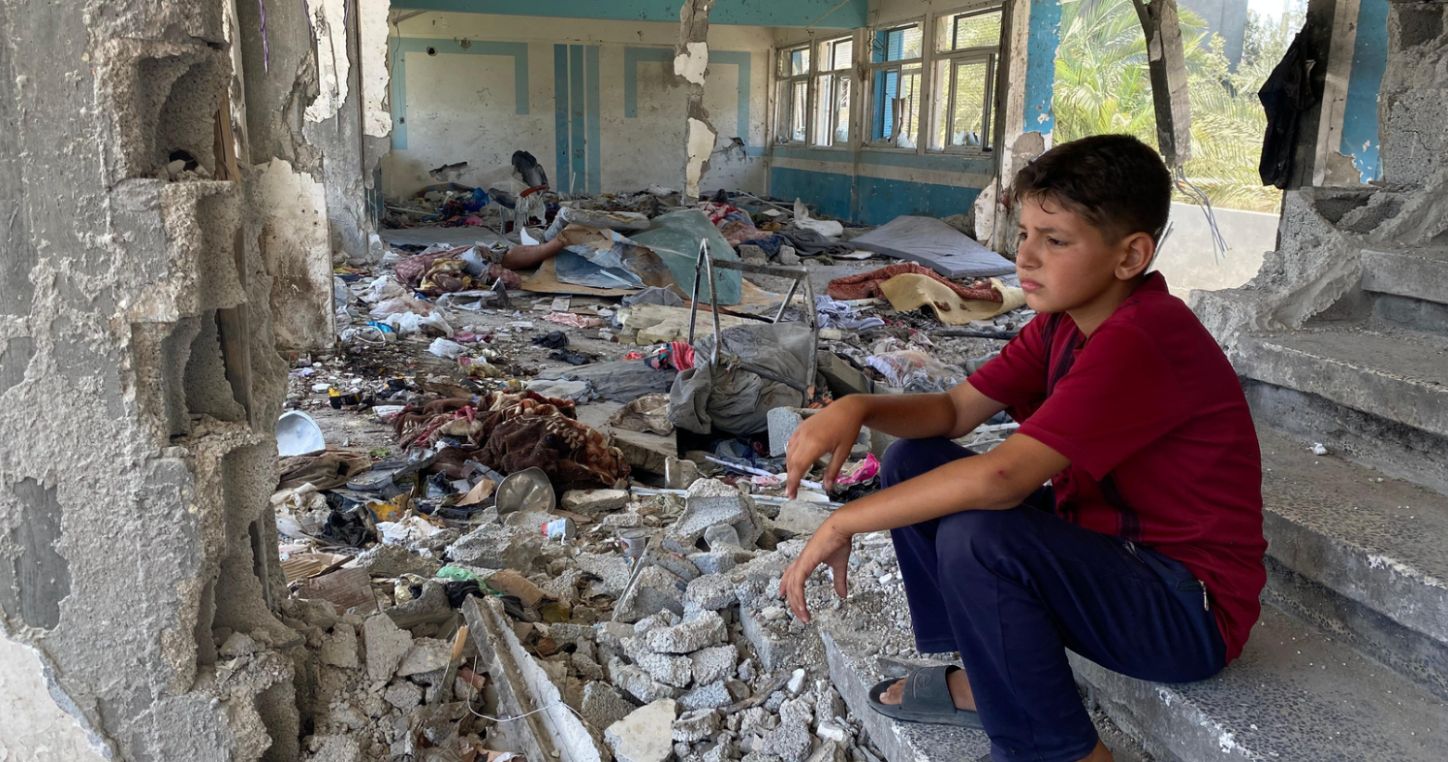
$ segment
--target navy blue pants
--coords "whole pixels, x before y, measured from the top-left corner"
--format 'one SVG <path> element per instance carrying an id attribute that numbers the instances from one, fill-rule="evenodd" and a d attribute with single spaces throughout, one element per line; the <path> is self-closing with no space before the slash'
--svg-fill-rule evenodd
<path id="1" fill-rule="evenodd" d="M 1044 487 L 1015 509 L 965 511 L 892 531 L 919 651 L 935 653 L 958 651 L 972 688 L 982 722 L 991 739 L 993 760 L 1076 761 L 1091 753 L 1098 736 L 1079 696 L 1066 655 L 1067 648 L 1115 672 L 1150 681 L 1187 682 L 1208 678 L 1224 666 L 1225 646 L 1199 583 L 1185 567 L 1160 553 L 1068 523 L 1054 514 L 1050 487 Z M 882 486 L 890 486 L 974 453 L 947 439 L 899 440 L 886 452 L 881 473 Z"/>

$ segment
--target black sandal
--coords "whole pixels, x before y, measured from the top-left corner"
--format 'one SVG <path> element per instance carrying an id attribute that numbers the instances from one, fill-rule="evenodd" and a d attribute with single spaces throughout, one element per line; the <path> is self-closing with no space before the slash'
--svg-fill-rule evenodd
<path id="1" fill-rule="evenodd" d="M 958 709 L 951 698 L 947 678 L 951 671 L 961 669 L 951 664 L 916 669 L 907 675 L 901 704 L 884 704 L 880 699 L 884 692 L 898 682 L 898 678 L 883 681 L 875 685 L 869 692 L 869 701 L 872 708 L 881 714 L 902 722 L 946 725 L 978 729 L 983 729 L 978 712 Z"/>

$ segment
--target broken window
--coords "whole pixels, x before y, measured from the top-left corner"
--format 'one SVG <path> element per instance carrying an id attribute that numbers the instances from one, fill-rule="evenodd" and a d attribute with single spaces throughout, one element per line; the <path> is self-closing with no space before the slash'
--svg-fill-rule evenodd
<path id="1" fill-rule="evenodd" d="M 871 125 L 870 139 L 872 143 L 881 143 L 906 148 L 917 146 L 922 96 L 923 34 L 921 22 L 913 22 L 876 30 L 873 35 L 871 52 L 872 90 Z"/>
<path id="2" fill-rule="evenodd" d="M 776 118 L 776 141 L 780 143 L 805 142 L 808 125 L 809 83 L 811 71 L 811 48 L 807 45 L 780 51 L 777 65 Z"/>
<path id="3" fill-rule="evenodd" d="M 933 128 L 929 148 L 936 151 L 949 150 L 985 151 L 990 149 L 995 79 L 1002 24 L 1002 11 L 998 5 L 939 16 L 935 26 L 937 60 L 934 65 L 933 98 Z"/>
<path id="4" fill-rule="evenodd" d="M 819 43 L 817 60 L 820 73 L 816 75 L 816 98 L 814 144 L 821 146 L 847 146 L 850 139 L 850 104 L 853 75 L 853 38 L 846 37 Z"/>

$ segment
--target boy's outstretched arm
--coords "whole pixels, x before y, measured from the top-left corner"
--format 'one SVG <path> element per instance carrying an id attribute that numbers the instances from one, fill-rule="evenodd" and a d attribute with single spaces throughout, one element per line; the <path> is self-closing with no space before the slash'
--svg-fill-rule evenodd
<path id="1" fill-rule="evenodd" d="M 961 437 L 1006 407 L 982 394 L 968 383 L 961 383 L 947 393 L 895 395 L 879 394 L 846 396 L 802 422 L 787 444 L 787 495 L 792 498 L 796 495 L 799 481 L 821 455 L 832 455 L 823 480 L 827 488 L 831 487 L 862 427 L 867 426 L 900 438 Z"/>
<path id="2" fill-rule="evenodd" d="M 816 532 L 782 577 L 780 589 L 794 614 L 805 622 L 810 620 L 803 593 L 806 578 L 820 565 L 828 565 L 834 573 L 836 593 L 843 597 L 846 591 L 846 571 L 851 539 L 853 534 L 898 528 L 965 510 L 1001 510 L 1015 507 L 1053 475 L 1068 467 L 1069 461 L 1058 452 L 1028 435 L 1015 434 L 990 452 L 952 462 L 904 482 L 852 502 L 837 510 Z"/>

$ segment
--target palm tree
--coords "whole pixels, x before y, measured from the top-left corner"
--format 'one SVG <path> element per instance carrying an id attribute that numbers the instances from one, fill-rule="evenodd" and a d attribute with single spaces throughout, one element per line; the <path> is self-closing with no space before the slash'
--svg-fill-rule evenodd
<path id="1" fill-rule="evenodd" d="M 1255 94 L 1284 52 L 1288 40 L 1285 25 L 1275 32 L 1258 24 L 1251 27 L 1254 37 L 1235 73 L 1229 70 L 1220 37 L 1210 34 L 1201 18 L 1184 9 L 1181 14 L 1192 115 L 1192 159 L 1183 167 L 1189 179 L 1219 206 L 1274 212 L 1280 205 L 1280 191 L 1262 186 L 1256 171 L 1267 120 Z M 1061 36 L 1056 60 L 1053 105 L 1055 116 L 1054 140 L 1060 142 L 1093 134 L 1126 133 L 1156 146 L 1155 121 L 1147 66 L 1145 37 L 1129 0 L 1062 0 Z"/>

